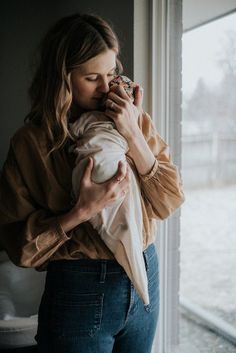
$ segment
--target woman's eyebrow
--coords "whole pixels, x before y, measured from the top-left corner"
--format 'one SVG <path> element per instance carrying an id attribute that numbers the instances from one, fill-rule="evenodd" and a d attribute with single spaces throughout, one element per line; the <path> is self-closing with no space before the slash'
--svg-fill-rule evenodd
<path id="1" fill-rule="evenodd" d="M 85 75 L 90 75 L 99 74 L 101 73 L 95 72 L 84 72 Z M 107 72 L 114 71 L 116 68 L 116 66 L 114 67 Z"/>

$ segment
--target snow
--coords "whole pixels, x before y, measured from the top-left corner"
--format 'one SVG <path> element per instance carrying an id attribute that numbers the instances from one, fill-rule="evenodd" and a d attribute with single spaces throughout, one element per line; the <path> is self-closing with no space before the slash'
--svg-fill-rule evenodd
<path id="1" fill-rule="evenodd" d="M 185 190 L 186 201 L 182 207 L 181 220 L 181 245 L 180 249 L 181 259 L 181 264 L 180 294 L 209 310 L 216 311 L 220 308 L 226 313 L 236 312 L 236 185 L 230 185 L 215 189 Z M 236 317 L 234 320 L 236 325 Z"/>

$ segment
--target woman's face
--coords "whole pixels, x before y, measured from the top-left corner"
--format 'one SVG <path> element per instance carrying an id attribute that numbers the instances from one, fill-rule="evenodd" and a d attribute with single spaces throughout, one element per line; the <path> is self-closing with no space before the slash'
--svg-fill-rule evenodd
<path id="1" fill-rule="evenodd" d="M 76 69 L 71 72 L 71 80 L 72 86 L 73 100 L 77 105 L 79 109 L 84 110 L 95 110 L 101 108 L 104 97 L 108 93 L 109 89 L 109 83 L 112 79 L 115 73 L 116 63 L 116 52 L 110 49 L 94 57 L 82 64 Z"/>

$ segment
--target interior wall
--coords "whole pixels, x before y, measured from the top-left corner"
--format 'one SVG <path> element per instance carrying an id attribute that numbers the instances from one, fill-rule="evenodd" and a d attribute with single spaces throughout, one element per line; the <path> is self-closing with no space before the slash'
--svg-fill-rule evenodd
<path id="1" fill-rule="evenodd" d="M 119 2 L 107 0 L 90 0 L 46 1 L 47 0 L 36 1 L 28 0 L 20 1 L 15 0 L 10 2 L 5 2 L 1 5 L 0 20 L 0 38 L 1 48 L 0 63 L 1 93 L 0 116 L 1 120 L 0 139 L 1 143 L 0 156 L 0 169 L 6 157 L 9 144 L 10 138 L 17 129 L 22 126 L 25 115 L 28 113 L 29 107 L 27 92 L 32 76 L 32 71 L 30 68 L 30 63 L 34 52 L 41 38 L 50 26 L 59 18 L 76 12 L 89 13 L 100 15 L 112 25 L 120 40 L 121 48 L 121 58 L 124 68 L 124 73 L 133 80 L 133 14 L 134 0 L 119 0 Z"/>

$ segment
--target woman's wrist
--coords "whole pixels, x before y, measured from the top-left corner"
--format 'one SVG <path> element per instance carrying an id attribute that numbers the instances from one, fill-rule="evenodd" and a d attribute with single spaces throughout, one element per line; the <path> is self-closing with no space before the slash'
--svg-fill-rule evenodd
<path id="1" fill-rule="evenodd" d="M 128 140 L 129 150 L 129 154 L 130 156 L 133 160 L 140 175 L 146 175 L 152 168 L 155 162 L 155 157 L 152 152 L 147 143 L 140 129 L 140 133 L 136 134 L 134 134 L 132 138 Z"/>
<path id="2" fill-rule="evenodd" d="M 83 209 L 75 206 L 70 211 L 63 215 L 58 217 L 58 220 L 64 232 L 68 232 L 80 224 L 88 220 L 88 217 L 86 217 L 86 210 Z"/>
<path id="3" fill-rule="evenodd" d="M 142 132 L 138 126 L 137 125 L 137 129 L 136 127 L 131 133 L 130 132 L 128 137 L 126 137 L 126 139 L 127 141 L 129 146 L 139 144 L 139 141 L 143 139 L 143 135 Z"/>

